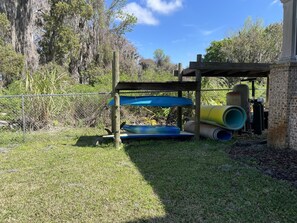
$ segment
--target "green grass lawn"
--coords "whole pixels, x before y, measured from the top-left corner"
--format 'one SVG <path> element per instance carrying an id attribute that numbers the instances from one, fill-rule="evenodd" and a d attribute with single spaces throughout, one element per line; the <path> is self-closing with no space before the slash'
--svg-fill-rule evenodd
<path id="1" fill-rule="evenodd" d="M 0 222 L 297 222 L 297 189 L 291 186 L 288 182 L 280 181 L 264 175 L 252 168 L 230 159 L 226 151 L 228 144 L 217 143 L 212 141 L 190 142 L 165 141 L 147 142 L 134 142 L 126 145 L 120 150 L 113 149 L 111 145 L 93 146 L 89 143 L 76 145 L 80 135 L 95 135 L 95 133 L 86 131 L 79 132 L 68 131 L 61 133 L 55 132 L 47 134 L 30 135 L 24 144 L 14 140 L 0 140 Z"/>

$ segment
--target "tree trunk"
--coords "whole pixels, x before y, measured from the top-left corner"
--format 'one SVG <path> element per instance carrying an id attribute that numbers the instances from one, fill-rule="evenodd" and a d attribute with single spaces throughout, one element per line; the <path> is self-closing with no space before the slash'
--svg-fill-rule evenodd
<path id="1" fill-rule="evenodd" d="M 11 24 L 11 42 L 13 46 L 16 51 L 25 55 L 26 61 L 26 66 L 31 69 L 35 69 L 38 65 L 38 57 L 37 48 L 35 42 L 36 38 L 38 38 L 38 30 L 35 22 L 39 12 L 47 10 L 49 6 L 46 0 L 41 0 L 43 1 L 37 0 L 0 0 L 0 12 L 6 14 Z"/>

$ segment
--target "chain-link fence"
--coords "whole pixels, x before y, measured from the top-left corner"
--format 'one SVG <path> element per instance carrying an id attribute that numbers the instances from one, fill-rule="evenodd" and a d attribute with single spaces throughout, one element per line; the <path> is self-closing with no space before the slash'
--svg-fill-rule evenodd
<path id="1" fill-rule="evenodd" d="M 77 93 L 75 94 L 62 94 L 40 95 L 14 95 L 0 96 L 0 145 L 3 140 L 5 134 L 15 135 L 19 141 L 24 141 L 27 135 L 34 132 L 58 130 L 65 128 L 77 129 L 82 128 L 92 128 L 99 132 L 104 133 L 105 128 L 111 129 L 111 108 L 107 105 L 108 101 L 111 97 L 110 93 Z M 130 124 L 176 124 L 176 108 L 154 108 L 132 107 L 127 107 L 121 107 L 121 121 Z M 231 89 L 204 89 L 202 92 L 202 100 L 203 104 L 216 104 L 225 103 L 226 93 Z M 123 92 L 124 94 L 132 96 L 133 95 L 176 95 L 176 92 Z M 194 99 L 194 92 L 184 92 L 183 96 Z M 184 116 L 191 116 L 191 109 L 183 109 Z"/>
<path id="2" fill-rule="evenodd" d="M 48 130 L 67 127 L 77 128 L 82 127 L 100 127 L 110 125 L 110 113 L 107 102 L 110 97 L 110 93 L 86 93 L 82 94 L 63 94 L 41 95 L 20 95 L 0 96 L 0 134 L 4 135 L 4 132 L 18 134 L 25 140 L 26 134 L 41 130 Z"/>
<path id="3" fill-rule="evenodd" d="M 96 130 L 98 134 L 110 132 L 104 130 L 111 130 L 111 108 L 108 104 L 108 100 L 112 97 L 110 93 L 85 93 L 81 94 L 57 94 L 35 95 L 12 95 L 0 96 L 0 144 L 9 142 L 12 139 L 19 142 L 26 140 L 30 133 L 34 133 L 34 138 L 38 132 L 43 134 L 43 135 L 60 132 L 67 129 L 76 130 L 89 128 L 88 130 L 92 129 Z M 127 107 L 123 106 L 121 109 L 121 121 L 130 124 L 176 124 L 176 108 L 134 107 Z M 123 92 L 124 95 L 136 96 L 143 95 L 176 95 L 176 92 Z"/>

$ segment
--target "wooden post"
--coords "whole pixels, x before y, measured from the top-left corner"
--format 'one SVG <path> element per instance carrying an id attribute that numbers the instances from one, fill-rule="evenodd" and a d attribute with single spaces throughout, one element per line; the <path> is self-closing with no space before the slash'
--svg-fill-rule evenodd
<path id="1" fill-rule="evenodd" d="M 200 70 L 196 70 L 195 73 L 197 84 L 197 88 L 195 94 L 195 124 L 196 122 L 195 129 L 195 139 L 198 140 L 200 139 L 200 115 L 201 97 L 201 74 Z M 202 63 L 202 55 L 198 54 L 200 55 L 197 55 L 197 61 L 198 63 Z"/>
<path id="2" fill-rule="evenodd" d="M 182 129 L 182 107 L 178 107 L 177 114 L 177 125 L 180 129 L 181 131 Z M 182 82 L 182 65 L 180 62 L 178 65 L 178 81 L 181 82 Z M 178 91 L 178 97 L 182 97 L 182 91 Z"/>
<path id="3" fill-rule="evenodd" d="M 112 64 L 112 95 L 110 96 L 114 97 L 115 95 L 115 86 L 116 88 L 115 79 L 115 66 L 114 59 L 113 57 Z M 116 107 L 112 106 L 111 113 L 111 123 L 112 133 L 116 132 L 115 131 L 115 108 Z"/>
<path id="4" fill-rule="evenodd" d="M 114 137 L 115 146 L 117 149 L 120 148 L 121 141 L 120 136 L 120 100 L 119 91 L 115 89 L 119 82 L 119 54 L 118 52 L 114 52 L 113 55 L 113 61 L 112 66 L 113 64 L 112 73 L 112 91 L 114 99 L 114 105 L 112 109 L 112 121 Z"/>
<path id="5" fill-rule="evenodd" d="M 266 107 L 269 107 L 269 76 L 267 76 L 266 91 L 266 103 L 265 101 Z"/>

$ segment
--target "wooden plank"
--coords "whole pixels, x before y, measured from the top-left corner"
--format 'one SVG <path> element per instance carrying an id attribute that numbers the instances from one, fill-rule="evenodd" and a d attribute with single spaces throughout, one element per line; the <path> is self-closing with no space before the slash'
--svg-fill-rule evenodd
<path id="1" fill-rule="evenodd" d="M 116 87 L 116 90 L 152 90 L 177 91 L 195 91 L 197 86 L 197 83 L 193 81 L 189 81 L 185 82 L 119 82 Z"/>

